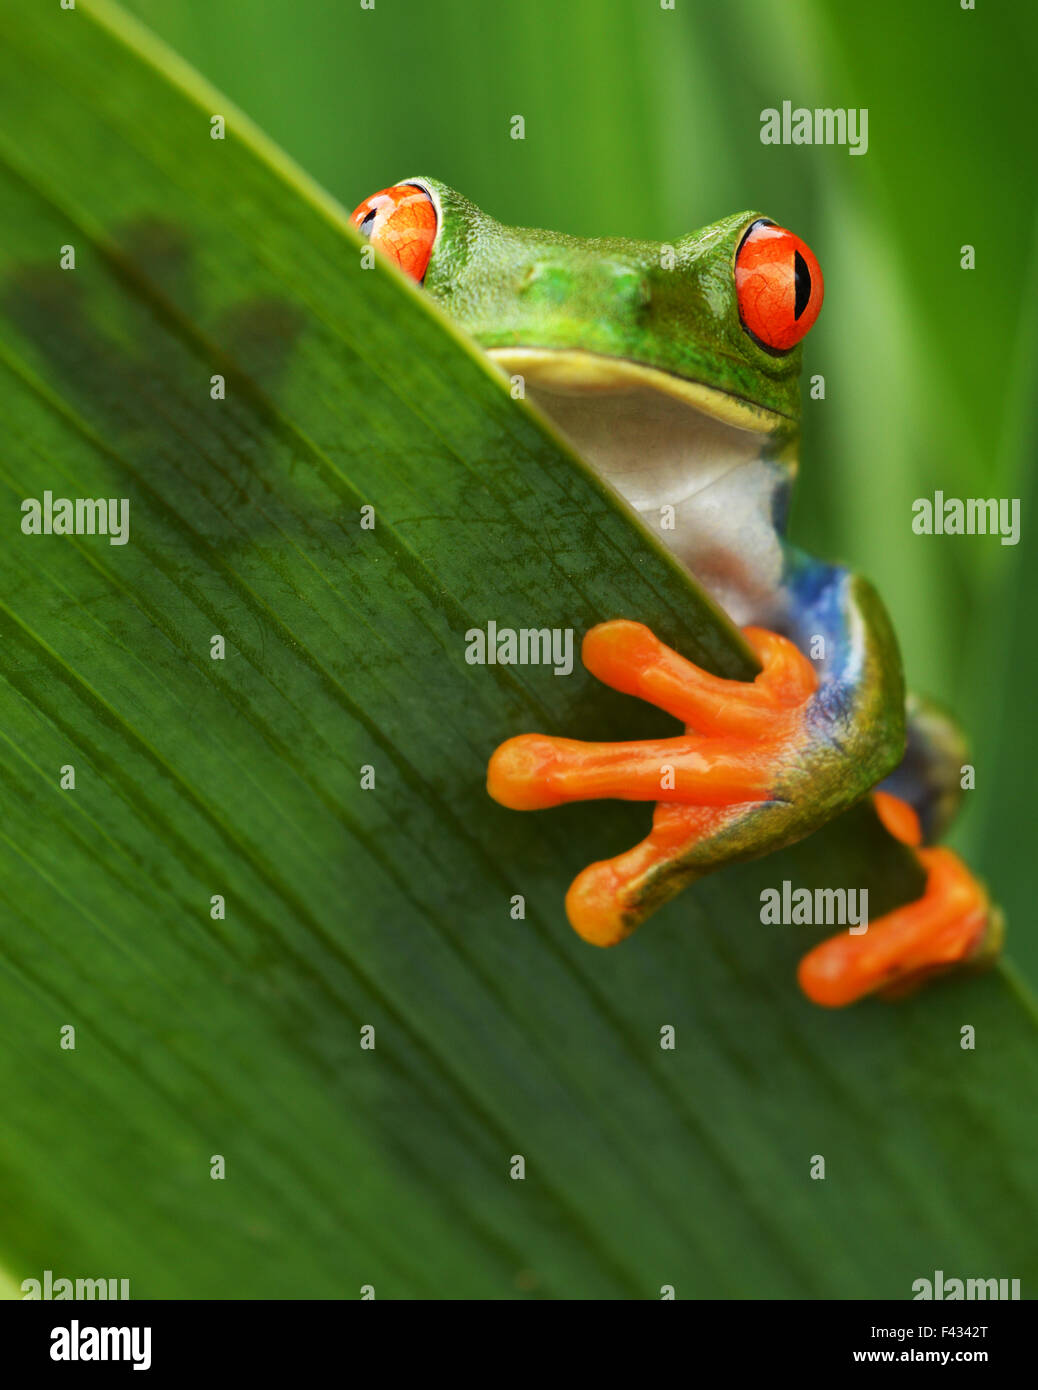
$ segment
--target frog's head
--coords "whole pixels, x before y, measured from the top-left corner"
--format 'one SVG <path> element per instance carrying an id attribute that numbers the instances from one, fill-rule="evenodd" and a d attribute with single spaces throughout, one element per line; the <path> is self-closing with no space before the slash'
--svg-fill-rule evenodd
<path id="1" fill-rule="evenodd" d="M 794 235 L 755 212 L 739 213 L 669 244 L 610 238 L 586 238 L 500 225 L 445 185 L 422 176 L 377 193 L 355 210 L 354 222 L 377 246 L 411 274 L 509 375 L 521 375 L 531 396 L 589 462 L 640 511 L 692 496 L 744 463 L 767 461 L 792 479 L 799 428 L 800 342 L 819 314 L 823 292 L 821 272 L 810 249 Z"/>

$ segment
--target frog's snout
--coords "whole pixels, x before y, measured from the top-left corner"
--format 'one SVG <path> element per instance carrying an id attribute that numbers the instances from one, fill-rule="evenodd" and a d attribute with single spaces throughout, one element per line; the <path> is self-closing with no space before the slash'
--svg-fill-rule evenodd
<path id="1" fill-rule="evenodd" d="M 648 308 L 652 299 L 652 283 L 644 268 L 635 263 L 617 259 L 606 259 L 580 270 L 555 260 L 538 260 L 528 268 L 518 287 L 520 296 L 529 303 L 557 308 L 565 307 L 578 312 L 582 301 L 591 306 L 608 306 L 610 320 L 626 317 L 637 320 Z"/>

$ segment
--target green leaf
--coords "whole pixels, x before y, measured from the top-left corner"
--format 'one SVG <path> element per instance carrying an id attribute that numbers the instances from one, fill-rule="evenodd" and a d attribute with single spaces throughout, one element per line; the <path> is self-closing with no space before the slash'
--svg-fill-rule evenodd
<path id="1" fill-rule="evenodd" d="M 940 987 L 895 1008 L 871 1004 L 836 1016 L 812 1008 L 795 992 L 794 963 L 807 944 L 759 923 L 761 885 L 845 881 L 868 885 L 878 906 L 909 892 L 913 868 L 862 807 L 790 853 L 700 883 L 615 952 L 594 952 L 567 929 L 561 899 L 574 872 L 642 834 L 648 809 L 604 804 L 520 817 L 488 802 L 485 761 L 500 739 L 530 727 L 596 738 L 660 733 L 670 722 L 576 673 L 466 665 L 464 632 L 487 623 L 584 628 L 605 617 L 638 616 L 711 670 L 738 677 L 752 671 L 738 636 L 649 537 L 411 287 L 383 267 L 364 271 L 345 215 L 198 78 L 106 3 L 36 14 L 2 0 L 0 175 L 6 219 L 0 255 L 0 387 L 6 415 L 0 474 L 10 539 L 0 553 L 3 952 L 0 968 L 0 1249 L 10 1276 L 129 1277 L 134 1297 L 356 1296 L 369 1283 L 380 1297 L 653 1297 L 668 1283 L 682 1296 L 895 1296 L 935 1268 L 978 1277 L 1034 1275 L 1033 1113 L 1015 1100 L 1035 1085 L 1033 1008 L 1006 973 Z M 22 536 L 18 504 L 49 490 L 56 496 L 130 498 L 129 544 L 88 536 Z M 510 919 L 511 894 L 526 896 L 526 921 Z M 511 1155 L 526 1157 L 526 1181 L 509 1179 Z M 827 1157 L 826 1182 L 807 1178 L 817 1153 Z M 959 1048 L 964 1023 L 977 1028 L 976 1051 Z M 226 117 L 226 140 L 209 138 L 214 114 Z M 359 1048 L 362 1026 L 375 1026 L 376 1050 Z M 59 1029 L 72 1024 L 76 1050 L 59 1048 Z M 665 1024 L 676 1028 L 676 1050 L 658 1047 Z"/>

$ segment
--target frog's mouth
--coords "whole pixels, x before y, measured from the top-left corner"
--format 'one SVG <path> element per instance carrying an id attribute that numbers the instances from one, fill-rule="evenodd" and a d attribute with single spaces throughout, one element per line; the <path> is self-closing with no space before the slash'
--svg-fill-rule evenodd
<path id="1" fill-rule="evenodd" d="M 624 499 L 677 558 L 699 578 L 737 621 L 750 621 L 779 582 L 783 561 L 777 528 L 784 524 L 786 499 L 795 469 L 793 456 L 778 448 L 778 440 L 791 434 L 790 418 L 719 390 L 642 364 L 575 349 L 491 348 L 487 355 L 508 374 L 523 376 L 527 394 L 594 471 Z"/>

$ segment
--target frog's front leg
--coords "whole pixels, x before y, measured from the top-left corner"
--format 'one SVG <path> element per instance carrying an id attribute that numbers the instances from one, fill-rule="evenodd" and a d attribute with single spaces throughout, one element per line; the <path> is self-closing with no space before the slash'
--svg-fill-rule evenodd
<path id="1" fill-rule="evenodd" d="M 749 627 L 745 633 L 763 668 L 753 683 L 724 680 L 703 671 L 665 645 L 643 624 L 624 620 L 597 625 L 585 636 L 581 657 L 592 674 L 615 689 L 641 697 L 672 714 L 687 726 L 684 736 L 624 743 L 593 743 L 533 734 L 513 738 L 495 750 L 488 769 L 488 790 L 495 800 L 515 810 L 538 810 L 578 800 L 613 798 L 657 802 L 650 835 L 627 854 L 589 866 L 574 882 L 566 899 L 571 925 L 587 940 L 601 947 L 616 944 L 687 883 L 732 857 L 731 835 L 737 825 L 751 819 L 753 809 L 774 802 L 782 768 L 793 766 L 806 739 L 805 714 L 818 680 L 812 667 L 791 642 L 775 633 Z"/>
<path id="2" fill-rule="evenodd" d="M 594 744 L 540 735 L 522 735 L 498 747 L 488 769 L 488 791 L 498 802 L 518 810 L 542 809 L 577 800 L 607 798 L 656 801 L 651 834 L 626 854 L 591 865 L 575 879 L 565 903 L 572 925 L 586 940 L 601 946 L 615 945 L 688 883 L 733 860 L 756 857 L 801 838 L 853 803 L 897 764 L 904 748 L 904 698 L 899 657 L 884 609 L 868 585 L 845 571 L 796 558 L 780 595 L 794 636 L 825 654 L 812 664 L 786 635 L 753 626 L 744 630 L 763 667 L 753 683 L 719 679 L 693 665 L 637 622 L 605 622 L 587 633 L 582 651 L 586 667 L 606 684 L 647 700 L 683 721 L 686 732 L 676 738 L 612 744 Z M 921 901 L 871 924 L 865 936 L 836 938 L 805 958 L 800 984 L 817 1003 L 840 1004 L 975 955 L 992 935 L 982 929 L 987 913 L 982 891 L 947 851 L 921 851 L 928 885 Z"/>

